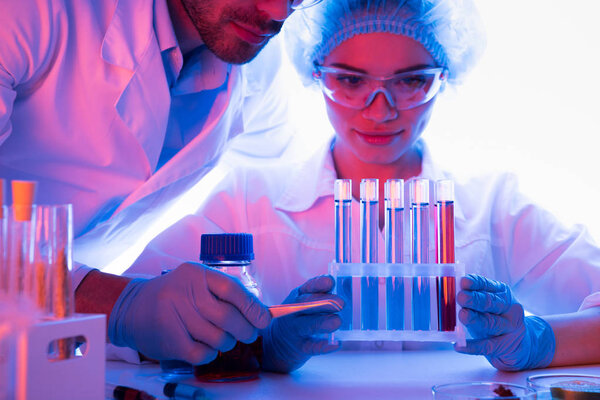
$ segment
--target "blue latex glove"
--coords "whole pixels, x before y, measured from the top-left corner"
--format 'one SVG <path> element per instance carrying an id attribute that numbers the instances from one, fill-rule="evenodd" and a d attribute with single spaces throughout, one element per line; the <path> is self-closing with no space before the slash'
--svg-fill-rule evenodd
<path id="1" fill-rule="evenodd" d="M 339 349 L 340 343 L 331 344 L 329 339 L 314 337 L 315 334 L 331 333 L 340 327 L 341 319 L 332 306 L 324 306 L 289 315 L 275 319 L 267 329 L 263 331 L 263 356 L 262 369 L 279 372 L 290 372 L 302 366 L 311 356 L 333 352 Z M 293 290 L 285 300 L 283 304 L 328 299 L 333 299 L 343 308 L 344 302 L 340 297 L 331 293 L 334 286 L 334 279 L 328 275 L 312 278 L 299 287 Z"/>
<path id="2" fill-rule="evenodd" d="M 549 324 L 541 318 L 533 316 L 524 317 L 523 307 L 514 298 L 508 285 L 473 274 L 461 278 L 461 289 L 457 296 L 457 303 L 463 307 L 459 312 L 459 319 L 467 328 L 474 339 L 468 339 L 465 347 L 454 346 L 456 350 L 463 353 L 485 355 L 491 364 L 499 370 L 514 371 L 546 367 L 552 360 L 555 350 L 555 339 L 554 334 Z"/>
<path id="3" fill-rule="evenodd" d="M 110 342 L 118 346 L 128 346 L 140 352 L 147 357 L 158 360 L 171 359 L 183 360 L 193 364 L 207 363 L 216 358 L 218 351 L 227 351 L 233 348 L 238 340 L 248 344 L 255 341 L 260 329 L 267 327 L 271 320 L 269 310 L 237 280 L 219 271 L 195 263 L 185 263 L 166 274 L 149 280 L 135 279 L 126 286 L 114 306 L 109 319 L 108 334 Z"/>

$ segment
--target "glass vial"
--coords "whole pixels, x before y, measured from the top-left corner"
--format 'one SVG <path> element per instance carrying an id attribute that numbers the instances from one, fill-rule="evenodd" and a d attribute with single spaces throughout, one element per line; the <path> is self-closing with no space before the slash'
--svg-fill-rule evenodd
<path id="1" fill-rule="evenodd" d="M 404 201 L 404 183 L 403 179 L 389 179 L 384 183 L 385 221 L 384 227 L 385 259 L 385 263 L 403 263 Z M 388 330 L 400 330 L 404 329 L 404 278 L 401 276 L 391 276 L 386 278 L 386 322 Z"/>
<path id="2" fill-rule="evenodd" d="M 352 230 L 351 226 L 352 204 L 352 181 L 349 179 L 336 179 L 334 187 L 335 219 L 335 263 L 352 263 L 351 257 L 352 249 L 351 237 Z M 352 330 L 352 276 L 338 276 L 336 281 L 338 295 L 342 297 L 345 303 L 345 306 L 341 313 L 342 323 L 339 330 Z"/>
<path id="3" fill-rule="evenodd" d="M 379 213 L 379 192 L 378 179 L 362 179 L 360 186 L 360 253 L 361 263 L 378 263 L 378 258 Z M 361 277 L 361 330 L 378 330 L 378 312 L 379 308 L 378 299 L 379 295 L 378 284 L 379 281 L 377 277 Z"/>
<path id="4" fill-rule="evenodd" d="M 425 264 L 429 262 L 429 256 L 428 252 L 429 244 L 429 221 L 430 219 L 429 180 L 425 179 L 415 179 L 411 181 L 410 192 L 411 198 L 410 213 L 411 219 L 412 263 L 417 264 Z M 429 330 L 431 319 L 431 303 L 430 297 L 431 283 L 429 277 L 413 277 L 412 330 Z"/>
<path id="5" fill-rule="evenodd" d="M 436 182 L 436 203 L 437 263 L 455 263 L 454 217 L 454 185 L 452 180 L 441 180 Z M 438 320 L 438 326 L 440 331 L 453 331 L 456 326 L 456 291 L 455 287 L 456 283 L 455 277 L 451 276 L 444 276 L 437 278 Z"/>

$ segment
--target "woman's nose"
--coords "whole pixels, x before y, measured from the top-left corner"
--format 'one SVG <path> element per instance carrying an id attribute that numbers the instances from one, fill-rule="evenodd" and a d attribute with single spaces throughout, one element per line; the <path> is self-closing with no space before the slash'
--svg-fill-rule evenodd
<path id="1" fill-rule="evenodd" d="M 377 92 L 371 102 L 363 109 L 363 116 L 367 119 L 377 122 L 383 122 L 393 120 L 398 117 L 398 110 L 392 104 L 384 92 Z"/>

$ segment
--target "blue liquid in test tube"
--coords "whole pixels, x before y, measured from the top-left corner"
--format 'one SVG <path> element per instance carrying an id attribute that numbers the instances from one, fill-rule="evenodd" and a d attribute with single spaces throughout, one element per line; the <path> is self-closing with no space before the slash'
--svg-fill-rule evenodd
<path id="1" fill-rule="evenodd" d="M 385 199 L 385 263 L 403 263 L 403 257 L 404 195 L 404 181 L 401 179 L 388 179 L 385 183 L 384 189 Z M 386 279 L 386 321 L 388 330 L 400 330 L 404 329 L 404 285 L 402 276 L 391 276 Z"/>
<path id="2" fill-rule="evenodd" d="M 351 215 L 352 193 L 352 183 L 350 179 L 336 179 L 334 186 L 335 220 L 335 261 L 338 263 L 351 263 Z M 340 330 L 352 330 L 352 276 L 338 276 L 336 281 L 338 295 L 344 299 L 345 306 L 340 315 L 342 319 L 342 323 Z"/>
<path id="3" fill-rule="evenodd" d="M 411 205 L 410 212 L 411 216 L 412 252 L 412 262 L 416 264 L 429 262 L 428 248 L 429 244 L 429 181 L 426 179 L 416 179 L 411 182 Z M 413 277 L 413 283 L 412 314 L 412 330 L 429 330 L 431 320 L 430 277 Z"/>
<path id="4" fill-rule="evenodd" d="M 379 192 L 377 179 L 362 179 L 360 186 L 360 255 L 362 263 L 378 263 L 378 241 L 379 219 Z M 361 277 L 361 330 L 374 330 L 378 329 L 378 277 Z"/>

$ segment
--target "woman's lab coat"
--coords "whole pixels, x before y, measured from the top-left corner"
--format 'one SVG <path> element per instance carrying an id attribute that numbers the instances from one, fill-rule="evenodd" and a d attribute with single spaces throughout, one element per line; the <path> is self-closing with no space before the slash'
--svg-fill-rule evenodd
<path id="1" fill-rule="evenodd" d="M 245 131 L 269 137 L 270 150 L 248 149 L 276 154 L 286 141 L 275 132 L 283 123 L 285 102 L 273 89 L 279 85 L 276 74 L 280 58 L 278 43 L 270 43 L 253 62 L 242 66 L 231 66 L 226 87 L 208 102 L 202 98 L 206 86 L 203 60 L 191 66 L 189 76 L 194 79 L 185 95 L 185 109 L 172 109 L 169 79 L 177 78 L 184 62 L 170 20 L 165 0 L 24 0 L 3 2 L 0 17 L 0 177 L 11 179 L 31 179 L 39 182 L 37 199 L 39 203 L 74 203 L 74 235 L 88 234 L 76 240 L 75 259 L 93 266 L 102 264 L 101 256 L 109 251 L 101 244 L 108 239 L 124 248 L 128 246 L 132 237 L 139 237 L 151 221 L 210 170 L 230 139 Z M 178 121 L 187 118 L 187 130 L 194 130 L 196 113 L 203 119 L 196 137 L 159 170 L 155 171 L 167 129 L 182 129 Z M 107 225 L 100 224 L 116 212 L 118 217 Z"/>
<path id="2" fill-rule="evenodd" d="M 183 261 L 198 260 L 201 233 L 224 232 L 248 232 L 254 235 L 255 274 L 263 289 L 263 299 L 266 304 L 279 304 L 292 289 L 311 277 L 328 272 L 328 263 L 334 259 L 334 211 L 333 188 L 336 175 L 329 146 L 324 146 L 301 162 L 264 162 L 260 165 L 229 168 L 227 176 L 194 215 L 188 216 L 153 240 L 129 271 L 157 274 L 163 268 L 171 268 Z M 466 271 L 476 273 L 508 283 L 525 308 L 538 315 L 572 312 L 583 306 L 600 305 L 600 288 L 600 250 L 583 227 L 564 228 L 547 212 L 534 204 L 518 192 L 516 180 L 511 174 L 500 174 L 455 183 L 455 229 L 456 259 L 465 266 Z M 433 180 L 454 178 L 434 164 L 425 145 L 421 142 L 423 150 L 422 177 Z M 359 260 L 359 203 L 352 201 L 352 260 Z M 383 235 L 380 231 L 379 246 L 379 260 L 383 260 Z M 430 260 L 435 260 L 434 244 L 430 241 Z M 409 236 L 405 226 L 405 239 Z M 226 165 L 235 163 L 233 158 Z"/>

